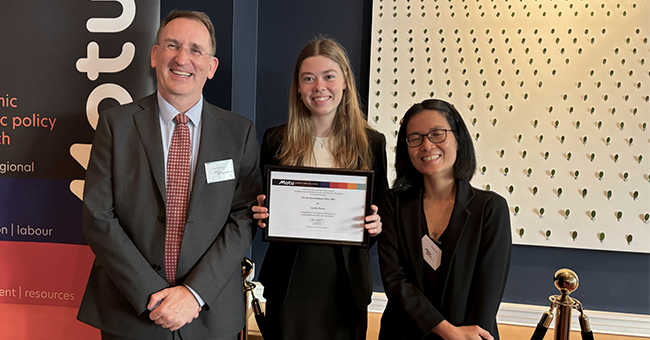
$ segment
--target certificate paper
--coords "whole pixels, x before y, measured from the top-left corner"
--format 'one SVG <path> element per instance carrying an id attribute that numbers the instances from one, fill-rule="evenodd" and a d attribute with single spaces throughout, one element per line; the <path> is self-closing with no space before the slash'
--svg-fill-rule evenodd
<path id="1" fill-rule="evenodd" d="M 267 202 L 269 210 L 269 217 L 265 231 L 265 240 L 272 241 L 319 243 L 346 245 L 367 246 L 367 234 L 364 228 L 364 219 L 370 210 L 370 201 L 373 175 L 373 171 L 360 171 L 318 168 L 268 166 L 266 179 L 267 187 Z"/>

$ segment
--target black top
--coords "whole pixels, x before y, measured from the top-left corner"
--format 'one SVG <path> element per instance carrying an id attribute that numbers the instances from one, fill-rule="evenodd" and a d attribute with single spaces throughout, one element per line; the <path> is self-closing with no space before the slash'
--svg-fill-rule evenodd
<path id="1" fill-rule="evenodd" d="M 445 280 L 445 273 L 436 271 L 429 265 L 425 262 L 423 277 L 424 277 L 424 294 L 433 305 L 435 307 L 439 309 L 441 304 L 443 283 Z M 442 254 L 441 257 L 449 256 L 447 254 L 453 250 L 449 245 L 452 242 L 445 242 L 445 240 L 447 233 L 443 232 L 438 240 L 432 240 L 440 249 Z M 422 228 L 422 233 L 421 238 L 428 234 L 428 226 L 425 219 L 423 219 Z"/>
<path id="2" fill-rule="evenodd" d="M 442 293 L 444 289 L 444 284 L 446 280 L 446 272 L 443 270 L 435 270 L 425 261 L 423 268 L 423 292 L 434 308 L 440 310 L 442 306 Z M 450 229 L 454 228 L 454 225 L 448 225 L 444 231 L 437 240 L 431 240 L 438 246 L 441 251 L 441 261 L 452 255 L 453 249 L 453 245 L 452 240 L 447 240 L 447 236 L 452 232 Z M 422 231 L 421 238 L 428 234 L 428 226 L 425 217 L 422 220 Z M 430 333 L 426 338 L 427 340 L 442 339 L 434 333 Z M 426 216 L 425 213 L 424 207 L 422 207 L 422 216 Z"/>

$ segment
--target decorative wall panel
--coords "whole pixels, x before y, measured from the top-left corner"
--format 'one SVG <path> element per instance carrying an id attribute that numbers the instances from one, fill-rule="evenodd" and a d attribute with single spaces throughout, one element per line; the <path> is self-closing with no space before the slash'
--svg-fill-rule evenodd
<path id="1" fill-rule="evenodd" d="M 389 168 L 393 168 L 395 143 L 401 117 L 412 104 L 431 98 L 443 99 L 455 105 L 464 118 L 474 139 L 479 165 L 472 184 L 479 188 L 498 192 L 508 200 L 511 212 L 513 243 L 520 244 L 650 253 L 650 133 L 647 126 L 650 116 L 650 46 L 648 42 L 650 4 L 643 0 L 620 1 L 396 0 L 374 0 L 373 7 L 369 116 L 370 124 L 384 133 L 388 139 Z"/>

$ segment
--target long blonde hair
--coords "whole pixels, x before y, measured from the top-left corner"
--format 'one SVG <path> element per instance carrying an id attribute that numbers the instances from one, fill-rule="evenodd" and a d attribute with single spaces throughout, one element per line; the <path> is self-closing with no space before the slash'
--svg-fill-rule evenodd
<path id="1" fill-rule="evenodd" d="M 300 166 L 313 157 L 313 148 L 315 129 L 310 112 L 301 100 L 298 93 L 299 81 L 299 73 L 302 62 L 309 57 L 318 56 L 324 56 L 337 63 L 343 72 L 347 90 L 344 90 L 341 102 L 338 106 L 332 127 L 328 146 L 336 166 L 340 168 L 365 170 L 369 169 L 372 161 L 372 156 L 369 151 L 369 144 L 365 129 L 370 128 L 361 111 L 354 78 L 346 51 L 340 44 L 332 39 L 320 37 L 313 40 L 301 51 L 295 64 L 289 98 L 289 118 L 283 136 L 282 146 L 277 157 L 282 165 Z"/>

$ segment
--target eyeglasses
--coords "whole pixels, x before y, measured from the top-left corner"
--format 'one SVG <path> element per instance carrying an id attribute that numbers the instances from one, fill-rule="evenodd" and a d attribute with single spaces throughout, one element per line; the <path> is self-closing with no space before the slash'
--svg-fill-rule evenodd
<path id="1" fill-rule="evenodd" d="M 450 129 L 433 129 L 426 134 L 422 134 L 414 133 L 407 136 L 406 139 L 407 145 L 410 147 L 418 147 L 422 145 L 424 141 L 425 135 L 431 143 L 436 144 L 442 143 L 446 140 L 448 131 L 455 132 Z"/>
<path id="2" fill-rule="evenodd" d="M 174 52 L 178 52 L 182 49 L 186 49 L 186 53 L 191 57 L 200 58 L 204 56 L 210 56 L 210 53 L 203 50 L 200 47 L 193 44 L 189 47 L 183 47 L 178 43 L 174 41 L 167 41 L 161 44 L 166 50 Z"/>

